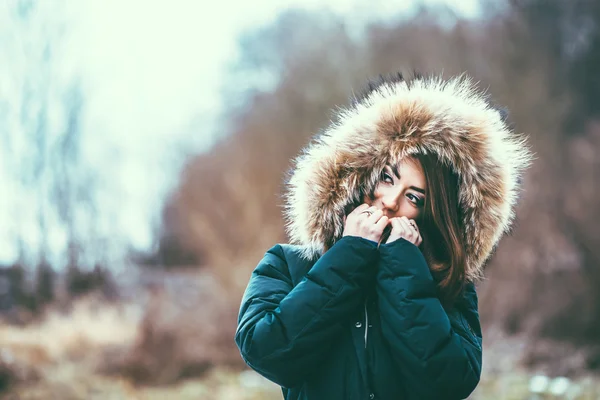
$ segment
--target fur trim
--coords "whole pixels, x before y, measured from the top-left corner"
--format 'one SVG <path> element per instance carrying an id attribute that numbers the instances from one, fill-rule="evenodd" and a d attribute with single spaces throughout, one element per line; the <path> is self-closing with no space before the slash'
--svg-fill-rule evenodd
<path id="1" fill-rule="evenodd" d="M 347 206 L 361 201 L 361 189 L 375 187 L 381 171 L 387 163 L 393 163 L 408 155 L 418 153 L 431 153 L 458 172 L 460 178 L 459 201 L 463 209 L 467 258 L 466 275 L 469 282 L 481 278 L 484 264 L 501 237 L 508 230 L 513 219 L 520 175 L 530 162 L 531 156 L 523 138 L 510 131 L 499 111 L 489 105 L 484 94 L 478 90 L 469 78 L 463 76 L 446 81 L 436 78 L 417 78 L 413 80 L 383 83 L 349 108 L 340 110 L 339 119 L 314 140 L 295 161 L 295 167 L 287 185 L 285 216 L 290 240 L 302 246 L 304 258 L 312 258 L 320 255 L 341 237 L 343 230 L 343 217 Z"/>

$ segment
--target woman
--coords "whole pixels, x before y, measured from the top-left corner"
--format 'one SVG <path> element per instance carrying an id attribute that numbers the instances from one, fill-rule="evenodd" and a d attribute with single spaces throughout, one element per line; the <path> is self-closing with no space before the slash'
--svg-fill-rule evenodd
<path id="1" fill-rule="evenodd" d="M 296 245 L 277 245 L 269 250 L 253 272 L 242 301 L 235 340 L 247 365 L 282 387 L 284 399 L 346 399 L 464 399 L 474 390 L 479 381 L 482 364 L 482 338 L 474 283 L 482 276 L 483 265 L 504 232 L 509 228 L 518 191 L 517 180 L 531 157 L 522 139 L 511 132 L 500 115 L 466 77 L 449 80 L 416 78 L 408 82 L 399 76 L 372 84 L 365 96 L 340 113 L 339 120 L 320 135 L 299 157 L 288 184 L 286 216 L 289 236 Z"/>

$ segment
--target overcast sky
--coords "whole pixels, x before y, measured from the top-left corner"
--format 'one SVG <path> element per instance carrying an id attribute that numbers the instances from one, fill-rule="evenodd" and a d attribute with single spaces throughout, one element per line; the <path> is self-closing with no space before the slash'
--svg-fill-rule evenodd
<path id="1" fill-rule="evenodd" d="M 360 15 L 352 20 L 359 25 L 373 18 L 386 18 L 411 9 L 411 1 L 293 0 L 225 0 L 204 2 L 196 0 L 39 0 L 43 5 L 34 21 L 40 26 L 65 25 L 65 34 L 60 38 L 61 48 L 55 55 L 60 61 L 53 66 L 50 77 L 41 77 L 41 84 L 49 79 L 51 87 L 57 89 L 74 77 L 81 77 L 85 108 L 82 124 L 86 140 L 85 154 L 104 176 L 103 206 L 110 211 L 98 225 L 99 231 L 114 232 L 141 249 L 151 246 L 152 227 L 165 194 L 176 182 L 179 166 L 176 152 L 183 147 L 200 150 L 205 147 L 214 131 L 213 123 L 220 106 L 219 90 L 224 66 L 236 56 L 236 39 L 244 30 L 270 22 L 283 10 L 292 6 L 313 9 L 328 8 L 347 17 Z M 0 65 L 0 99 L 9 105 L 7 115 L 15 121 L 20 87 L 15 83 L 37 68 L 21 48 L 33 46 L 47 34 L 42 30 L 19 31 L 19 26 L 11 23 L 7 4 L 2 3 L 0 10 Z M 34 249 L 40 239 L 35 215 L 31 212 L 37 200 L 34 196 L 21 193 L 7 177 L 7 165 L 0 163 L 0 191 L 6 195 L 0 197 L 0 263 L 12 261 L 17 255 L 14 237 L 18 231 Z M 477 16 L 477 0 L 463 0 L 451 6 L 467 16 Z M 66 239 L 64 231 L 51 231 L 51 247 L 62 248 Z M 444 3 L 444 0 L 429 0 L 425 3 Z"/>

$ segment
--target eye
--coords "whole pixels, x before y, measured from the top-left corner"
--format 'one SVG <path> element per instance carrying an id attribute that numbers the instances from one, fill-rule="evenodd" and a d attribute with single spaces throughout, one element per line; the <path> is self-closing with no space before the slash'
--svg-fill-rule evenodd
<path id="1" fill-rule="evenodd" d="M 387 172 L 383 171 L 382 170 L 381 176 L 381 180 L 387 183 L 393 183 L 393 179 L 392 178 Z"/>
<path id="2" fill-rule="evenodd" d="M 419 207 L 422 207 L 424 204 L 424 198 L 417 196 L 411 193 L 408 193 L 407 196 L 412 203 Z"/>

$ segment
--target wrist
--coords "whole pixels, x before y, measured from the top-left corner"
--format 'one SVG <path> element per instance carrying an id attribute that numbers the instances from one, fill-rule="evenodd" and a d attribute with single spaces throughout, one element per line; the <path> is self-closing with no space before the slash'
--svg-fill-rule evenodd
<path id="1" fill-rule="evenodd" d="M 418 247 L 416 244 L 405 238 L 401 236 L 400 237 L 394 238 L 392 238 L 391 242 L 388 238 L 388 241 L 384 244 L 382 243 L 381 247 L 386 247 L 386 248 L 398 246 L 399 247 L 412 245 L 413 246 Z"/>
<path id="2" fill-rule="evenodd" d="M 364 241 L 372 243 L 377 243 L 377 242 L 370 239 L 365 238 L 365 237 L 354 234 L 345 234 L 347 235 L 343 235 L 342 237 L 339 241 L 343 240 L 342 239 L 353 240 Z"/>

